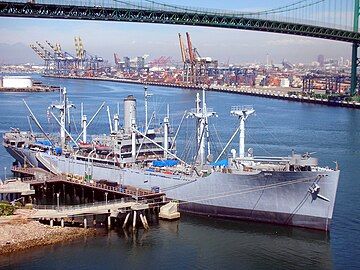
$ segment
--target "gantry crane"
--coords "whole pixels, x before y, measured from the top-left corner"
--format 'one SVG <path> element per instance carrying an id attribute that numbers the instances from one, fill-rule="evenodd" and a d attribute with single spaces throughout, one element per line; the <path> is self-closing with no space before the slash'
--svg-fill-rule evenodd
<path id="1" fill-rule="evenodd" d="M 190 36 L 190 35 L 187 31 L 186 34 L 187 48 L 185 48 L 184 43 L 181 37 L 181 33 L 178 34 L 179 38 L 179 42 L 181 54 L 181 58 L 184 65 L 183 72 L 183 82 L 197 85 L 200 84 L 204 84 L 208 82 L 208 70 L 211 66 L 211 68 L 218 68 L 218 61 L 213 60 L 209 57 L 201 57 L 198 51 L 193 45 Z"/>

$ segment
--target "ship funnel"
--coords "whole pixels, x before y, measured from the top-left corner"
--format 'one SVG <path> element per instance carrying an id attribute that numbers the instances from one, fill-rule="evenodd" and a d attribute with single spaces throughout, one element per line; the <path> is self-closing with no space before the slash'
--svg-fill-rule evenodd
<path id="1" fill-rule="evenodd" d="M 124 99 L 124 129 L 126 133 L 131 133 L 131 131 L 132 123 L 136 123 L 136 98 L 132 95 L 130 95 Z"/>

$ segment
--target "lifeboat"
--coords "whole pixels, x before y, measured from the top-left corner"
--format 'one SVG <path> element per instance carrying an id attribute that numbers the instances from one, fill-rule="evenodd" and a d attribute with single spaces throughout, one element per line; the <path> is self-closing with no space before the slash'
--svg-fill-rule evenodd
<path id="1" fill-rule="evenodd" d="M 98 151 L 105 152 L 109 152 L 113 149 L 109 146 L 100 144 L 96 144 L 95 147 L 95 149 Z"/>
<path id="2" fill-rule="evenodd" d="M 91 143 L 87 143 L 81 142 L 78 144 L 80 149 L 85 150 L 89 150 L 93 149 L 93 145 Z"/>

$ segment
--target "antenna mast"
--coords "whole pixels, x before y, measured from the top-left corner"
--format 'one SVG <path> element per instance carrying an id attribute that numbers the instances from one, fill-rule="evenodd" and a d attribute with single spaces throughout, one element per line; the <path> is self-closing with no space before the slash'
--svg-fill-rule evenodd
<path id="1" fill-rule="evenodd" d="M 236 106 L 232 107 L 230 114 L 234 116 L 238 116 L 240 121 L 240 125 L 239 148 L 239 157 L 242 158 L 244 157 L 245 149 L 245 122 L 249 116 L 255 112 L 255 111 L 252 106 L 245 106 L 241 107 L 239 106 Z"/>

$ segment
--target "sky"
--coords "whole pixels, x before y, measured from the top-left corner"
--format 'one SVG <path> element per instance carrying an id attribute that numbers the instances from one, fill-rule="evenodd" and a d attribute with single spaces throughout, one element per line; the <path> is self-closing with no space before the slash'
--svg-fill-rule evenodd
<path id="1" fill-rule="evenodd" d="M 0 20 L 0 63 L 41 63 L 41 61 L 30 48 L 29 44 L 38 41 L 45 44 L 45 40 L 55 43 L 60 43 L 63 50 L 74 54 L 75 50 L 74 41 L 74 36 L 81 36 L 85 49 L 92 54 L 101 56 L 113 63 L 113 55 L 115 51 L 120 57 L 127 56 L 133 57 L 148 54 L 150 60 L 162 56 L 170 56 L 176 61 L 180 61 L 180 52 L 177 33 L 181 33 L 184 37 L 186 31 L 190 33 L 194 47 L 196 47 L 202 56 L 208 56 L 221 62 L 232 63 L 265 62 L 267 53 L 276 64 L 284 59 L 296 63 L 300 62 L 307 63 L 316 60 L 318 54 L 322 54 L 330 58 L 336 58 L 343 57 L 350 60 L 351 45 L 346 43 L 305 37 L 252 31 L 202 27 L 120 22 L 85 21 L 44 19 L 18 18 L 2 18 Z M 205 1 L 197 0 L 185 0 L 179 1 L 170 0 L 162 2 L 180 5 L 232 10 L 249 11 L 263 10 L 280 6 L 295 2 L 295 0 L 279 0 L 275 1 L 255 0 L 209 0 Z"/>

